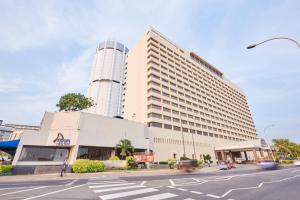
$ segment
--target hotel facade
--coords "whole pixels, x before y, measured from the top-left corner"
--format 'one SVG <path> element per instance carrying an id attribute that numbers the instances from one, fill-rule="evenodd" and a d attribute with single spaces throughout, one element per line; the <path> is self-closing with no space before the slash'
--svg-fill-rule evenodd
<path id="1" fill-rule="evenodd" d="M 161 152 L 168 152 L 169 155 L 181 155 L 184 153 L 190 157 L 200 158 L 197 152 L 208 153 L 213 153 L 212 148 L 216 146 L 258 139 L 253 121 L 244 92 L 237 86 L 225 78 L 222 72 L 202 58 L 193 52 L 184 50 L 151 27 L 142 37 L 134 47 L 133 46 L 127 55 L 125 66 L 125 72 L 123 94 L 123 114 L 125 119 L 132 120 L 147 124 L 150 129 L 158 129 L 157 134 L 153 134 L 154 146 Z M 184 146 L 181 141 L 185 139 L 186 146 L 192 145 L 194 148 L 186 148 L 185 150 L 174 152 L 178 144 Z"/>
<path id="2" fill-rule="evenodd" d="M 258 138 L 245 94 L 238 86 L 226 79 L 222 72 L 195 53 L 185 50 L 151 27 L 128 52 L 125 46 L 118 53 L 121 61 L 124 55 L 124 67 L 119 61 L 117 81 L 108 73 L 99 69 L 108 67 L 103 65 L 103 61 L 97 57 L 97 63 L 102 63 L 100 68 L 94 61 L 88 95 L 92 97 L 101 95 L 101 84 L 112 85 L 117 84 L 115 92 L 121 96 L 119 100 L 113 101 L 108 98 L 96 99 L 98 108 L 89 108 L 90 113 L 80 112 L 58 112 L 45 114 L 38 133 L 26 134 L 21 140 L 16 152 L 13 165 L 30 168 L 33 170 L 33 166 L 56 165 L 63 162 L 65 155 L 71 165 L 77 158 L 100 159 L 107 159 L 114 154 L 114 146 L 122 139 L 130 139 L 138 152 L 152 151 L 154 155 L 154 161 L 165 161 L 172 157 L 178 159 L 183 156 L 196 159 L 202 159 L 204 154 L 210 154 L 213 161 L 240 158 L 254 162 L 265 157 L 270 157 L 270 148 L 263 139 Z M 117 108 L 112 112 L 103 112 L 98 105 L 105 105 L 107 111 L 112 107 Z M 112 117 L 121 112 L 123 119 Z M 36 151 L 42 155 L 34 155 Z M 112 49 L 116 51 L 116 44 Z M 101 50 L 97 46 L 97 53 Z M 108 66 L 113 67 L 112 62 Z M 104 45 L 103 50 L 108 46 Z"/>

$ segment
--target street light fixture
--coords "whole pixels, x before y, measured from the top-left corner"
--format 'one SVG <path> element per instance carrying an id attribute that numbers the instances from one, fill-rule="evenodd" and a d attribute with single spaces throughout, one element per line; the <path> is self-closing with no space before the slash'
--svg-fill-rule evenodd
<path id="1" fill-rule="evenodd" d="M 300 47 L 300 43 L 293 39 L 288 37 L 273 37 L 275 38 L 271 38 L 263 41 L 259 43 L 250 45 L 245 48 L 250 49 L 251 49 L 261 44 L 268 42 L 268 41 L 281 39 L 288 40 L 296 44 L 299 49 Z"/>
<path id="2" fill-rule="evenodd" d="M 268 143 L 268 138 L 266 132 L 267 129 L 275 126 L 275 124 L 271 124 L 267 126 L 264 128 L 264 135 L 266 138 L 266 139 Z"/>

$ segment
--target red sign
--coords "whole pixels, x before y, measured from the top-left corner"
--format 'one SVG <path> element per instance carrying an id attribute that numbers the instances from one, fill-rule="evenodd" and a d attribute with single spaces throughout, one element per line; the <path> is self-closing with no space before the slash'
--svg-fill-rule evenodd
<path id="1" fill-rule="evenodd" d="M 147 162 L 153 162 L 154 160 L 154 154 L 152 153 L 134 153 L 134 157 L 136 162 L 146 163 Z"/>

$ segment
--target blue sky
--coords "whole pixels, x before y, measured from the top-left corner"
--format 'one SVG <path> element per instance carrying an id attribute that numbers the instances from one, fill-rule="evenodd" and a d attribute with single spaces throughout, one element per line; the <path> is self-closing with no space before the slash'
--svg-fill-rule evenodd
<path id="1" fill-rule="evenodd" d="M 153 26 L 185 49 L 194 51 L 224 72 L 225 76 L 237 84 L 245 91 L 258 133 L 263 136 L 263 128 L 270 124 L 277 125 L 267 130 L 269 138 L 289 138 L 300 143 L 300 52 L 294 44 L 287 41 L 274 41 L 247 51 L 244 46 L 275 36 L 288 36 L 300 41 L 300 0 L 268 0 L 262 1 L 230 0 L 226 1 L 220 0 L 194 1 L 184 0 L 144 1 L 112 0 L 106 1 L 62 0 L 24 1 L 0 0 L 0 118 L 9 123 L 39 124 L 45 111 L 57 111 L 55 106 L 60 96 L 68 92 L 78 92 L 86 94 L 89 75 L 96 46 L 100 41 L 108 39 L 115 39 L 130 47 L 139 39 L 149 26 Z"/>

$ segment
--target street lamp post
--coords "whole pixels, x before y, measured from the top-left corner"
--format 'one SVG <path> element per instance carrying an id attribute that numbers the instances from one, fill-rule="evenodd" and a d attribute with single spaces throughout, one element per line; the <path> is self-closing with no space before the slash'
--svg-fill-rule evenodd
<path id="1" fill-rule="evenodd" d="M 182 121 L 181 112 L 179 112 L 180 120 L 180 124 L 181 128 L 180 126 L 181 130 L 182 138 L 183 148 L 183 153 L 184 151 L 183 156 L 184 157 L 186 157 L 185 144 L 183 130 Z"/>
<path id="2" fill-rule="evenodd" d="M 288 37 L 273 37 L 275 38 L 271 38 L 263 41 L 259 43 L 250 45 L 245 48 L 250 49 L 251 49 L 257 46 L 270 41 L 272 40 L 276 40 L 280 39 L 284 40 L 288 40 L 296 44 L 299 49 L 300 47 L 300 43 L 293 39 Z"/>
<path id="3" fill-rule="evenodd" d="M 275 124 L 271 124 L 267 126 L 264 128 L 264 136 L 266 137 L 267 143 L 268 141 L 269 140 L 267 135 L 266 132 L 267 129 L 275 126 Z"/>

